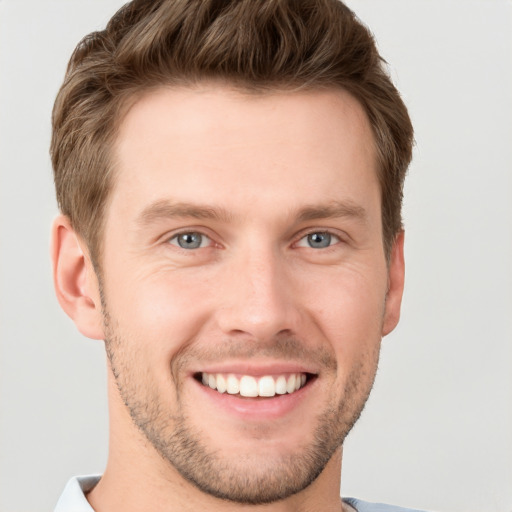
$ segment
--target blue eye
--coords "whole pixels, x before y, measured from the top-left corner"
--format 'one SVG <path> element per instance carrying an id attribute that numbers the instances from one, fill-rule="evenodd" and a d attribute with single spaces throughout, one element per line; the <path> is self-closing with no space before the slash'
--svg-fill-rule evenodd
<path id="1" fill-rule="evenodd" d="M 334 244 L 339 242 L 340 240 L 337 236 L 332 234 L 328 232 L 314 232 L 308 234 L 299 241 L 298 246 L 303 247 L 308 247 L 316 249 L 321 249 L 329 247 Z"/>
<path id="2" fill-rule="evenodd" d="M 198 232 L 186 232 L 173 236 L 169 241 L 172 245 L 176 245 L 183 249 L 196 249 L 208 246 L 211 241 L 208 237 Z"/>
<path id="3" fill-rule="evenodd" d="M 315 248 L 323 248 L 327 247 L 331 245 L 331 235 L 328 233 L 312 233 L 307 236 L 307 242 L 310 247 Z"/>

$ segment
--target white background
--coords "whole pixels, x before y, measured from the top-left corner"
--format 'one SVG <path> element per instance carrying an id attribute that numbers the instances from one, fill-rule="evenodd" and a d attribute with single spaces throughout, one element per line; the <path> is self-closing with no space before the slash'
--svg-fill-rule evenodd
<path id="1" fill-rule="evenodd" d="M 405 205 L 407 277 L 402 323 L 385 341 L 377 383 L 365 413 L 346 443 L 342 484 L 342 494 L 443 512 L 512 512 L 512 3 L 508 0 L 351 0 L 349 4 L 374 31 L 382 53 L 391 66 L 391 73 L 409 107 L 416 130 L 417 147 L 407 184 Z M 101 342 L 83 339 L 58 307 L 52 289 L 48 251 L 49 226 L 56 211 L 48 153 L 51 107 L 72 50 L 82 35 L 102 27 L 121 2 L 113 0 L 0 0 L 0 351 L 0 510 L 5 512 L 50 511 L 70 475 L 102 471 L 106 459 L 107 427 L 104 356 Z"/>

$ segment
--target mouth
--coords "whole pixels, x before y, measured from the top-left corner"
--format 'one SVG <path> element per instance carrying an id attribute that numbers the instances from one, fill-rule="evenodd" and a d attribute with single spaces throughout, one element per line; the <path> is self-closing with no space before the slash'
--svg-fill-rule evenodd
<path id="1" fill-rule="evenodd" d="M 253 398 L 270 398 L 280 395 L 293 394 L 308 385 L 316 376 L 313 374 L 302 372 L 255 376 L 253 375 L 198 372 L 193 377 L 204 386 L 209 388 L 222 394 L 236 395 L 240 397 Z"/>

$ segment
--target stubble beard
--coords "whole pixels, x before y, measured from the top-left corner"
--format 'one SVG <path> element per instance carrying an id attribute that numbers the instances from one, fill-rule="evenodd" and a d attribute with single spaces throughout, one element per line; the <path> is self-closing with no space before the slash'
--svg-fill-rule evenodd
<path id="1" fill-rule="evenodd" d="M 134 423 L 165 462 L 170 464 L 184 478 L 201 491 L 214 497 L 240 504 L 266 504 L 287 498 L 307 488 L 320 474 L 336 451 L 342 444 L 363 410 L 373 384 L 377 367 L 379 349 L 373 354 L 365 354 L 356 367 L 352 368 L 339 403 L 330 403 L 318 417 L 313 439 L 309 446 L 299 447 L 296 452 L 284 455 L 280 454 L 274 458 L 253 456 L 227 460 L 222 454 L 208 447 L 204 441 L 204 435 L 196 429 L 180 406 L 175 414 L 171 414 L 158 395 L 157 385 L 141 387 L 135 375 L 141 375 L 141 369 L 136 367 L 138 358 L 125 353 L 126 345 L 112 327 L 109 314 L 104 304 L 105 345 L 111 368 L 121 397 Z"/>

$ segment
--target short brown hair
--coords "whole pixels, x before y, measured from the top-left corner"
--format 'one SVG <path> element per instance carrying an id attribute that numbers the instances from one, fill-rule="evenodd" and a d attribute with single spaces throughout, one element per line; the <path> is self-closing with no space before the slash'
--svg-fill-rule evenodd
<path id="1" fill-rule="evenodd" d="M 376 141 L 382 202 L 383 247 L 388 256 L 395 237 L 402 227 L 401 210 L 404 177 L 412 155 L 413 129 L 405 106 L 386 71 L 371 34 L 350 9 L 337 0 L 135 0 L 123 7 L 114 15 L 104 30 L 90 34 L 79 43 L 70 60 L 64 82 L 56 99 L 52 118 L 53 128 L 51 152 L 58 203 L 62 213 L 68 216 L 74 228 L 86 241 L 94 263 L 99 267 L 103 218 L 108 197 L 114 181 L 111 151 L 120 122 L 130 100 L 148 89 L 163 85 L 190 85 L 206 80 L 221 80 L 235 87 L 254 92 L 330 88 L 341 88 L 352 94 L 365 107 Z"/>

